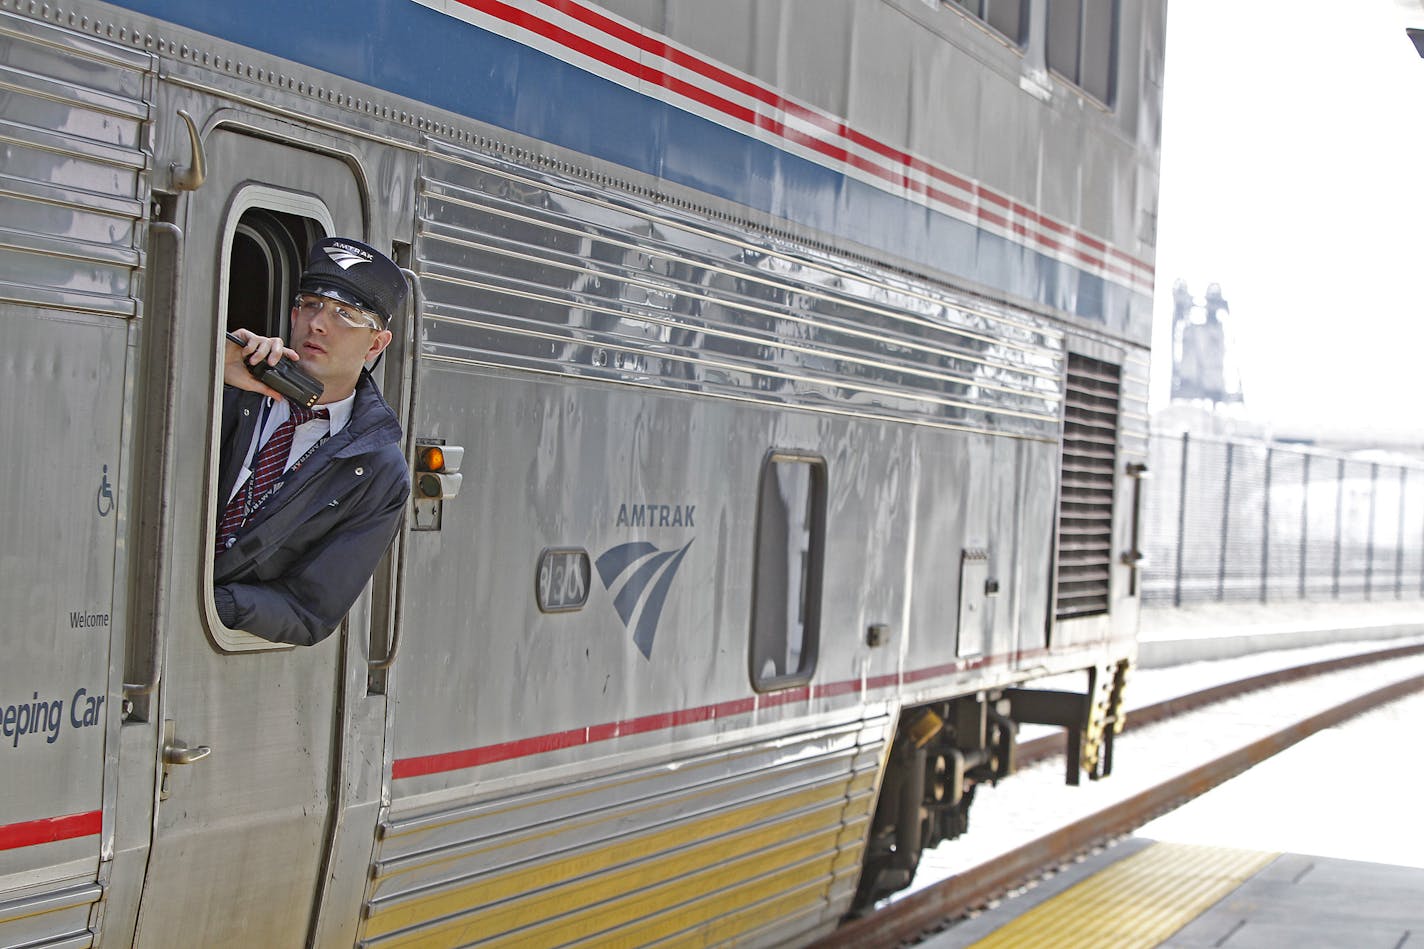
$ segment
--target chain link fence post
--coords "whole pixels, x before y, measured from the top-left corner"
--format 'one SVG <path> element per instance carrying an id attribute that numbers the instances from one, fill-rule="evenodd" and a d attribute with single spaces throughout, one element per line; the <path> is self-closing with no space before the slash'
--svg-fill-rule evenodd
<path id="1" fill-rule="evenodd" d="M 1338 460 L 1337 475 L 1337 495 L 1334 549 L 1332 579 L 1332 596 L 1338 600 L 1340 592 L 1341 551 L 1343 528 L 1343 517 L 1345 474 L 1345 461 L 1342 457 Z"/>
<path id="2" fill-rule="evenodd" d="M 1268 446 L 1264 462 L 1263 515 L 1260 564 L 1261 568 L 1260 600 L 1263 604 L 1267 602 L 1270 559 L 1270 544 L 1272 464 L 1274 456 L 1274 448 Z"/>
<path id="3" fill-rule="evenodd" d="M 1188 490 L 1188 460 L 1190 437 L 1189 433 L 1183 432 L 1182 437 L 1177 534 L 1174 594 L 1173 601 L 1175 607 L 1181 607 L 1185 538 L 1186 509 Z"/>
<path id="4" fill-rule="evenodd" d="M 1399 468 L 1400 480 L 1398 495 L 1398 524 L 1396 544 L 1396 572 L 1395 595 L 1396 600 L 1402 598 L 1404 550 L 1406 479 L 1408 470 L 1402 466 Z"/>
<path id="5" fill-rule="evenodd" d="M 1302 472 L 1301 533 L 1299 548 L 1298 597 L 1302 600 L 1306 598 L 1306 589 L 1309 525 L 1310 468 L 1312 457 L 1308 452 L 1303 455 Z"/>
<path id="6" fill-rule="evenodd" d="M 1376 508 L 1379 464 L 1371 462 L 1370 492 L 1368 522 L 1368 532 L 1366 548 L 1364 598 L 1368 601 L 1372 596 L 1375 536 Z"/>
<path id="7" fill-rule="evenodd" d="M 1216 599 L 1219 603 L 1225 599 L 1225 581 L 1227 569 L 1229 542 L 1230 514 L 1234 457 L 1234 443 L 1228 441 L 1226 449 L 1222 512 L 1220 532 L 1220 548 L 1218 561 L 1217 594 Z"/>

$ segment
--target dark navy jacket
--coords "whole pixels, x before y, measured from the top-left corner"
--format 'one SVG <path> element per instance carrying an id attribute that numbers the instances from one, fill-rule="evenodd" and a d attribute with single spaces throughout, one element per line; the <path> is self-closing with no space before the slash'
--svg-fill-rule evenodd
<path id="1" fill-rule="evenodd" d="M 296 472 L 286 476 L 283 486 L 261 506 L 230 548 L 215 558 L 215 605 L 224 624 L 274 642 L 310 645 L 325 639 L 340 624 L 399 530 L 410 489 L 407 464 L 402 451 L 400 422 L 364 370 L 356 387 L 351 417 L 344 429 L 326 439 Z M 218 498 L 229 497 L 261 413 L 262 395 L 233 388 L 224 388 Z"/>

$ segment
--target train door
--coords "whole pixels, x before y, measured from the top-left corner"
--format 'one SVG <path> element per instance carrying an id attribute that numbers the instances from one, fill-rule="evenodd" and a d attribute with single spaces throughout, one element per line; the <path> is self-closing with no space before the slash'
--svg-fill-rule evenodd
<path id="1" fill-rule="evenodd" d="M 364 235 L 363 193 L 350 166 L 338 158 L 274 141 L 270 127 L 262 139 L 220 124 L 205 136 L 208 180 L 183 198 L 186 208 L 176 215 L 186 234 L 181 295 L 176 317 L 177 409 L 171 450 L 181 456 L 170 492 L 172 555 L 166 565 L 166 635 L 157 710 L 162 774 L 135 939 L 138 946 L 302 946 L 310 939 L 332 844 L 339 787 L 344 694 L 349 694 L 347 634 L 343 629 L 314 647 L 279 647 L 222 626 L 211 598 L 212 529 L 215 509 L 217 358 L 221 330 L 236 326 L 281 331 L 309 241 L 331 233 Z"/>

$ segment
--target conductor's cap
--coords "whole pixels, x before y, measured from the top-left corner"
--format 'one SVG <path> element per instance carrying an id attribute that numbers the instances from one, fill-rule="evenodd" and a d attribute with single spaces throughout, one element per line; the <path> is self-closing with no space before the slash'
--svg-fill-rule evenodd
<path id="1" fill-rule="evenodd" d="M 376 313 L 388 326 L 393 315 L 399 311 L 408 292 L 407 282 L 399 267 L 385 255 L 364 243 L 350 238 L 336 237 L 323 239 L 312 245 L 308 255 L 307 265 L 298 287 L 299 291 L 326 295 Z"/>

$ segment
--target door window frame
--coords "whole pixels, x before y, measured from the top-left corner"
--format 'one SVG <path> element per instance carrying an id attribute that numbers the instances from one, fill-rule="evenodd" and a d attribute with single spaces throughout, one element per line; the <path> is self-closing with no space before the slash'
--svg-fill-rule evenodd
<path id="1" fill-rule="evenodd" d="M 335 233 L 334 219 L 325 202 L 313 195 L 287 190 L 264 184 L 245 184 L 236 191 L 228 205 L 215 275 L 218 293 L 213 325 L 219 341 L 227 326 L 232 255 L 235 238 L 244 215 L 253 209 L 288 214 L 314 221 L 326 237 Z M 206 511 L 205 531 L 208 538 L 202 581 L 203 608 L 209 635 L 220 651 L 230 653 L 295 649 L 292 644 L 274 643 L 243 631 L 226 627 L 217 614 L 213 596 L 213 555 L 211 538 L 216 528 L 217 515 L 227 500 L 217 498 L 219 433 L 221 425 L 223 345 L 214 345 L 213 389 L 213 412 L 208 470 L 209 501 Z"/>
<path id="2" fill-rule="evenodd" d="M 828 475 L 826 459 L 818 454 L 775 449 L 767 455 L 760 469 L 754 539 L 752 598 L 748 660 L 751 683 L 757 692 L 767 692 L 808 684 L 818 665 L 827 517 Z M 765 670 L 765 660 L 770 658 L 768 643 L 778 622 L 785 622 L 790 601 L 763 601 L 772 565 L 766 560 L 775 553 L 764 542 L 763 531 L 771 526 L 766 520 L 771 515 L 765 503 L 770 479 L 777 466 L 804 466 L 809 483 L 805 514 L 801 526 L 807 537 L 802 563 L 798 608 L 800 632 L 797 668 Z M 777 566 L 786 567 L 784 560 Z"/>

